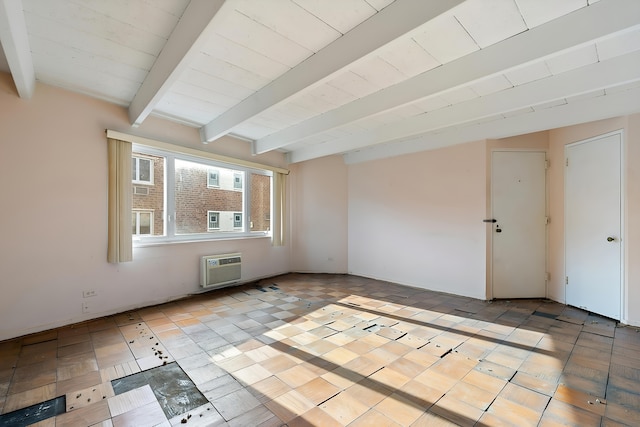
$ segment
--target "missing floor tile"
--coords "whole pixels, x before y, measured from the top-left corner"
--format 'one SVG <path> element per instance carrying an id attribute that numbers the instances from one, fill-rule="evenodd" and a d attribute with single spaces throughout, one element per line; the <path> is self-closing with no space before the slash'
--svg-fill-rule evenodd
<path id="1" fill-rule="evenodd" d="M 557 315 L 550 313 L 543 312 L 539 311 L 535 311 L 531 314 L 538 316 L 554 319 L 558 318 L 557 317 Z"/>
<path id="2" fill-rule="evenodd" d="M 167 364 L 118 379 L 112 381 L 113 390 L 116 395 L 141 387 L 148 384 L 151 388 L 166 416 L 170 419 L 206 404 L 208 401 L 197 388 L 191 380 L 178 365 L 177 363 L 173 362 Z"/>
<path id="3" fill-rule="evenodd" d="M 25 426 L 33 424 L 64 413 L 66 410 L 66 400 L 64 395 L 56 398 L 37 404 L 8 413 L 0 415 L 0 427 L 8 427 Z"/>

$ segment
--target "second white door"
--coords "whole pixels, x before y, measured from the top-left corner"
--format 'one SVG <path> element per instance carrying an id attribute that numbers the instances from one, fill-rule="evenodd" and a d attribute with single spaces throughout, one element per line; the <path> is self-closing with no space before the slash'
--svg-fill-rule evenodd
<path id="1" fill-rule="evenodd" d="M 542 298 L 546 296 L 546 201 L 545 162 L 546 156 L 544 152 L 514 151 L 497 151 L 492 153 L 491 176 L 491 196 L 493 217 L 496 221 L 492 226 L 492 293 L 494 298 Z"/>

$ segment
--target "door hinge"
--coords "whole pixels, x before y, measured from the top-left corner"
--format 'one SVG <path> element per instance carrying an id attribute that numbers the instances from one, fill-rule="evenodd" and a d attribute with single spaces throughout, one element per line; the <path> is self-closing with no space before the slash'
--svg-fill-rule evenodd
<path id="1" fill-rule="evenodd" d="M 567 286 L 569 282 L 568 277 L 569 276 L 565 276 L 565 283 Z"/>
<path id="2" fill-rule="evenodd" d="M 550 168 L 550 164 L 549 160 L 545 160 L 545 170 L 549 169 Z"/>
<path id="3" fill-rule="evenodd" d="M 545 225 L 548 225 L 550 223 L 550 219 L 547 215 L 547 217 L 545 217 Z"/>
<path id="4" fill-rule="evenodd" d="M 565 163 L 568 168 L 569 165 L 569 160 L 570 159 L 566 158 Z"/>
<path id="5" fill-rule="evenodd" d="M 551 273 L 547 272 L 545 274 L 545 279 L 548 283 L 550 280 L 550 274 Z"/>

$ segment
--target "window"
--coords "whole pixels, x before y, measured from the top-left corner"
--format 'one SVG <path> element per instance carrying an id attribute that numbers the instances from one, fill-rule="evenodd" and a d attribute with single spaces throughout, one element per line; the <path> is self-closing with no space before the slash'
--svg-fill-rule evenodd
<path id="1" fill-rule="evenodd" d="M 155 211 L 154 226 L 136 233 L 136 241 L 141 243 L 157 241 L 177 241 L 211 239 L 232 237 L 268 235 L 271 230 L 269 219 L 272 207 L 271 197 L 273 173 L 272 171 L 230 164 L 189 154 L 140 145 L 134 143 L 132 158 L 148 161 L 147 166 L 155 169 L 155 184 L 149 187 L 149 194 L 145 196 L 133 195 L 133 209 L 141 211 Z M 137 159 L 135 164 L 139 167 L 140 163 Z"/>
<path id="2" fill-rule="evenodd" d="M 234 189 L 238 190 L 242 190 L 243 186 L 243 174 L 241 173 L 234 173 Z"/>
<path id="3" fill-rule="evenodd" d="M 153 234 L 153 211 L 148 211 L 134 210 L 132 213 L 132 233 L 134 236 L 151 235 Z"/>
<path id="4" fill-rule="evenodd" d="M 208 172 L 207 181 L 207 185 L 209 188 L 214 187 L 219 187 L 219 171 L 216 169 L 210 169 Z"/>
<path id="5" fill-rule="evenodd" d="M 154 164 L 153 159 L 144 157 L 137 157 L 135 155 L 132 159 L 132 179 L 133 183 L 142 184 L 153 184 L 153 168 Z"/>
<path id="6" fill-rule="evenodd" d="M 216 230 L 220 229 L 220 213 L 218 212 L 208 211 L 208 230 Z"/>

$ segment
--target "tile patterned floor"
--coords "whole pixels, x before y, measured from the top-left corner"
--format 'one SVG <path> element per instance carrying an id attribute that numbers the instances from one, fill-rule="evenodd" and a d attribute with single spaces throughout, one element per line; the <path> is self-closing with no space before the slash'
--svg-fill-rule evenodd
<path id="1" fill-rule="evenodd" d="M 620 327 L 610 320 L 552 302 L 535 300 L 485 302 L 346 275 L 302 275 L 290 274 L 250 285 L 214 291 L 164 305 L 142 309 L 0 343 L 0 414 L 4 414 L 65 395 L 67 412 L 38 422 L 37 426 L 387 426 L 557 426 L 601 426 L 640 425 L 640 334 L 636 328 Z M 206 404 L 168 419 L 150 381 L 116 396 L 111 381 L 175 361 L 206 399 Z"/>

